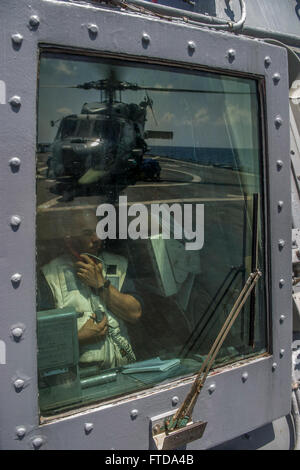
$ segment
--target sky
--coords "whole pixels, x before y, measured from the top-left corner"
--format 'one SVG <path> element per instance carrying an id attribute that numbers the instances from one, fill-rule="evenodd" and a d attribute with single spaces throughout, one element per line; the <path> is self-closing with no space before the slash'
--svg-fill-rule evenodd
<path id="1" fill-rule="evenodd" d="M 234 129 L 233 135 L 238 135 L 238 145 L 244 148 L 257 148 L 257 106 L 255 82 L 247 79 L 233 78 L 201 72 L 176 71 L 168 69 L 156 68 L 139 64 L 128 66 L 128 62 L 113 63 L 113 68 L 120 79 L 143 86 L 171 88 L 178 88 L 186 90 L 231 91 L 240 92 L 244 94 L 227 94 L 147 91 L 152 100 L 156 123 L 148 106 L 146 130 L 173 131 L 173 140 L 151 139 L 147 141 L 149 146 L 153 145 L 230 148 L 232 140 L 228 134 L 228 122 Z M 111 64 L 103 59 L 97 59 L 61 56 L 46 55 L 41 57 L 39 77 L 38 116 L 38 142 L 52 142 L 58 127 L 51 127 L 50 122 L 55 121 L 69 114 L 78 114 L 85 102 L 100 101 L 100 92 L 95 90 L 84 90 L 68 88 L 70 86 L 106 78 L 110 74 Z M 145 98 L 145 91 L 127 91 L 122 93 L 122 101 L 128 103 L 139 103 Z M 225 108 L 227 117 L 226 123 L 223 116 Z"/>

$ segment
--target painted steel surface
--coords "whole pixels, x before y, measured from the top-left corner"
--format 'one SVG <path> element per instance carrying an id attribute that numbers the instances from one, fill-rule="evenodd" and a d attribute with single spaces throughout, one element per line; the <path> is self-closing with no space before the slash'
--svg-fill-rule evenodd
<path id="1" fill-rule="evenodd" d="M 82 412 L 44 425 L 39 425 L 36 352 L 35 278 L 35 180 L 36 104 L 39 49 L 45 45 L 57 48 L 110 54 L 117 56 L 174 64 L 226 71 L 264 80 L 265 94 L 265 113 L 263 117 L 266 144 L 265 175 L 266 207 L 268 211 L 268 261 L 270 265 L 270 325 L 272 350 L 269 356 L 234 365 L 218 372 L 208 379 L 195 409 L 195 419 L 209 422 L 201 439 L 189 445 L 188 449 L 202 449 L 209 448 L 261 426 L 290 412 L 290 381 L 291 359 L 289 354 L 280 354 L 281 350 L 289 351 L 292 331 L 291 305 L 290 178 L 288 98 L 288 82 L 286 52 L 283 48 L 223 32 L 210 31 L 183 24 L 170 24 L 164 21 L 87 5 L 51 0 L 38 0 L 26 1 L 12 0 L 0 5 L 1 52 L 0 57 L 2 90 L 1 94 L 0 141 L 0 181 L 2 190 L 1 219 L 1 259 L 0 278 L 1 300 L 1 340 L 6 344 L 6 364 L 1 365 L 1 417 L 0 440 L 2 449 L 44 448 L 49 449 L 111 449 L 149 449 L 149 418 L 173 409 L 172 398 L 176 395 L 182 402 L 190 387 L 190 378 L 163 386 Z M 90 24 L 96 25 L 96 34 L 89 35 Z M 92 432 L 85 432 L 86 423 L 93 423 Z M 212 379 L 216 387 L 213 393 L 208 392 Z M 278 240 L 285 240 L 284 250 L 279 249 Z M 274 80 L 274 74 L 280 74 L 280 81 Z M 192 52 L 188 44 L 192 42 L 195 46 Z M 138 410 L 133 419 L 131 410 Z M 12 215 L 14 221 L 15 231 L 11 225 Z M 247 380 L 241 379 L 247 372 Z"/>

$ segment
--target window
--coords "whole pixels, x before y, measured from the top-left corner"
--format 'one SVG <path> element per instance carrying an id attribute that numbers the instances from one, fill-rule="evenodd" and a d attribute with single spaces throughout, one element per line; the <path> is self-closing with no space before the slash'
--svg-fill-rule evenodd
<path id="1" fill-rule="evenodd" d="M 215 365 L 223 365 L 263 353 L 267 350 L 266 268 L 265 257 L 263 164 L 260 134 L 260 100 L 257 80 L 207 72 L 113 60 L 43 53 L 40 61 L 38 119 L 38 143 L 51 143 L 51 151 L 37 153 L 37 308 L 39 397 L 41 414 L 45 416 L 145 389 L 196 373 L 200 367 L 251 272 L 258 266 L 262 276 L 233 326 L 216 359 Z M 50 121 L 61 121 L 57 138 Z"/>

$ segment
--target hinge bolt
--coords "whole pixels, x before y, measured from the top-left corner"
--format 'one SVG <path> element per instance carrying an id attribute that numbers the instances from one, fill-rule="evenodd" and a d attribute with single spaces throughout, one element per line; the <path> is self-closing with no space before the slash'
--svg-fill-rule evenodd
<path id="1" fill-rule="evenodd" d="M 159 424 L 156 424 L 153 428 L 153 434 L 159 434 L 161 429 Z"/>

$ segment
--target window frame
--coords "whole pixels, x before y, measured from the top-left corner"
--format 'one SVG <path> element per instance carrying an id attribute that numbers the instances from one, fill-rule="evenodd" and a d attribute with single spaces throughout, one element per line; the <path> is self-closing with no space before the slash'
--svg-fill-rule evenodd
<path id="1" fill-rule="evenodd" d="M 197 68 L 258 79 L 263 90 L 261 107 L 263 111 L 262 124 L 264 159 L 264 189 L 266 253 L 269 269 L 269 293 L 267 297 L 270 309 L 270 354 L 226 366 L 215 371 L 208 378 L 194 410 L 194 419 L 208 421 L 203 438 L 188 445 L 188 449 L 205 449 L 235 437 L 289 413 L 290 407 L 290 388 L 291 294 L 290 203 L 288 85 L 286 50 L 280 47 L 234 35 L 112 10 L 102 7 L 49 0 L 32 0 L 30 13 L 23 2 L 11 0 L 9 5 L 0 5 L 0 18 L 5 19 L 4 64 L 0 79 L 6 84 L 6 101 L 1 106 L 0 128 L 1 182 L 7 195 L 4 205 L 0 207 L 2 221 L 8 221 L 2 226 L 4 262 L 0 268 L 0 286 L 3 302 L 3 313 L 0 320 L 1 338 L 6 344 L 6 365 L 0 365 L 3 378 L 0 390 L 2 420 L 5 424 L 1 438 L 3 448 L 33 448 L 38 441 L 43 448 L 56 449 L 64 448 L 149 449 L 149 429 L 151 418 L 176 409 L 174 396 L 182 402 L 190 388 L 193 378 L 178 379 L 171 383 L 104 403 L 73 410 L 70 414 L 40 423 L 38 418 L 37 353 L 35 293 L 35 161 L 39 51 L 47 47 L 59 50 L 84 51 L 85 55 L 103 54 L 143 61 Z M 86 435 L 83 425 L 87 422 L 93 422 L 94 431 Z M 21 219 L 20 227 L 11 225 L 11 217 L 17 214 Z M 24 39 L 19 43 L 12 37 L 18 32 Z M 16 432 L 23 427 L 25 434 L 21 439 Z M 20 165 L 16 167 L 11 159 L 20 158 Z M 131 410 L 138 410 L 137 418 L 132 419 Z M 91 32 L 91 25 L 98 26 L 97 34 Z M 216 384 L 214 392 L 210 393 L 209 388 L 212 383 Z M 21 280 L 15 281 L 15 273 L 21 273 Z M 20 337 L 15 336 L 16 329 L 23 331 Z M 105 436 L 100 432 L 105 425 Z"/>

